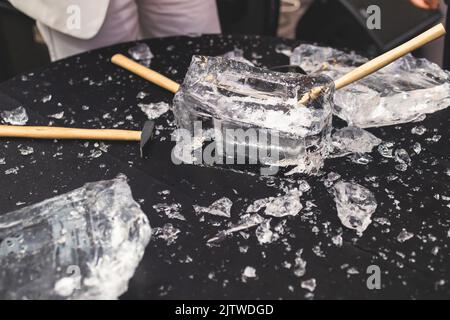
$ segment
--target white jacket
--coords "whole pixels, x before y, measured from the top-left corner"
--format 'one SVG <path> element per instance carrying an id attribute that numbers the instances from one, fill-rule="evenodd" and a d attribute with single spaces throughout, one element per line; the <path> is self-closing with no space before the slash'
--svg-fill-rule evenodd
<path id="1" fill-rule="evenodd" d="M 92 39 L 99 31 L 104 22 L 108 8 L 110 0 L 9 0 L 12 5 L 38 22 L 65 34 L 81 39 Z M 74 21 L 81 22 L 74 25 Z"/>

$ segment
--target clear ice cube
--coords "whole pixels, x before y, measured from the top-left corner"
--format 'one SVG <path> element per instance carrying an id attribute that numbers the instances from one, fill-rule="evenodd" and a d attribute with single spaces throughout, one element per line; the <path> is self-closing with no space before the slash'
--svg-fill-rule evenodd
<path id="1" fill-rule="evenodd" d="M 151 229 L 147 218 L 133 198 L 125 177 L 121 176 L 113 180 L 90 183 L 76 190 L 0 216 L 0 299 L 116 299 L 127 290 L 128 283 L 141 259 L 150 237 Z"/>
<path id="2" fill-rule="evenodd" d="M 240 62 L 219 57 L 194 56 L 184 81 L 174 100 L 174 113 L 178 127 L 189 130 L 192 135 L 199 136 L 193 123 L 201 120 L 203 129 L 213 129 L 217 152 L 227 158 L 235 157 L 236 151 L 244 149 L 246 158 L 255 161 L 265 165 L 284 166 L 301 166 L 304 173 L 315 173 L 320 169 L 327 154 L 331 128 L 332 110 L 332 100 L 334 89 L 333 81 L 325 76 L 305 76 L 300 74 L 275 72 L 251 66 Z M 322 87 L 321 95 L 303 105 L 298 102 L 312 88 Z M 240 139 L 237 135 L 243 132 L 251 135 Z"/>
<path id="3" fill-rule="evenodd" d="M 366 188 L 358 184 L 354 183 L 339 181 L 334 185 L 332 189 L 335 199 L 338 216 L 345 227 L 356 230 L 360 235 L 364 232 L 372 221 L 371 218 L 377 207 L 377 202 L 372 192 Z"/>
<path id="4" fill-rule="evenodd" d="M 432 113 L 450 106 L 450 73 L 442 69 L 437 65 L 425 59 L 417 59 L 411 55 L 407 55 L 373 74 L 336 92 L 335 97 L 335 114 L 345 120 L 351 125 L 364 128 L 369 127 L 376 127 L 404 123 L 423 119 L 426 114 Z M 313 74 L 325 74 L 335 79 L 349 72 L 358 66 L 368 61 L 366 58 L 359 56 L 354 53 L 346 53 L 330 48 L 304 44 L 295 49 L 291 58 L 291 64 L 299 65 L 307 72 Z"/>

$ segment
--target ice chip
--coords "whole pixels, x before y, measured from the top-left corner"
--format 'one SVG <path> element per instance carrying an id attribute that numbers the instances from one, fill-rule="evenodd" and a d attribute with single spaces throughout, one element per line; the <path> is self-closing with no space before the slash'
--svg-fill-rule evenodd
<path id="1" fill-rule="evenodd" d="M 372 152 L 372 149 L 380 144 L 383 141 L 378 138 L 369 132 L 363 129 L 356 127 L 346 127 L 338 130 L 332 135 L 332 143 L 333 151 L 330 156 L 335 157 L 343 156 L 352 153 L 367 153 Z"/>
<path id="2" fill-rule="evenodd" d="M 157 103 L 148 103 L 150 104 L 139 103 L 138 106 L 147 116 L 149 120 L 155 119 L 159 117 L 165 113 L 170 110 L 170 105 L 164 102 L 159 102 Z"/>
<path id="3" fill-rule="evenodd" d="M 304 173 L 317 173 L 322 166 L 327 153 L 330 136 L 332 99 L 334 88 L 332 80 L 324 76 L 311 77 L 293 73 L 280 73 L 250 66 L 244 63 L 219 57 L 194 56 L 182 86 L 175 96 L 173 105 L 176 122 L 179 128 L 187 129 L 195 137 L 195 121 L 201 121 L 204 129 L 214 129 L 214 137 L 216 144 L 216 152 L 227 159 L 244 155 L 246 159 L 258 159 L 260 164 L 279 166 L 299 166 Z M 324 86 L 321 95 L 302 106 L 297 102 L 314 87 Z"/>
<path id="4" fill-rule="evenodd" d="M 218 200 L 213 203 L 208 207 L 203 207 L 196 205 L 194 205 L 194 209 L 197 214 L 203 213 L 207 213 L 218 216 L 230 218 L 231 216 L 231 208 L 233 204 L 233 202 L 228 198 L 225 197 Z"/>
<path id="5" fill-rule="evenodd" d="M 133 198 L 124 175 L 112 180 L 89 183 L 81 188 L 34 205 L 17 210 L 0 216 L 0 299 L 116 299 L 127 290 L 127 285 L 142 257 L 146 246 L 150 238 L 151 230 L 147 218 Z"/>
<path id="6" fill-rule="evenodd" d="M 294 268 L 294 272 L 295 276 L 299 277 L 303 277 L 305 275 L 306 271 L 306 267 L 307 263 L 302 257 L 303 250 L 301 249 L 296 252 L 295 264 Z"/>
<path id="7" fill-rule="evenodd" d="M 302 192 L 296 189 L 288 191 L 284 196 L 266 198 L 257 200 L 252 203 L 246 210 L 247 213 L 254 213 L 258 212 L 263 208 L 265 208 L 264 214 L 275 217 L 295 216 L 300 212 L 303 207 L 300 201 L 300 199 Z"/>
<path id="8" fill-rule="evenodd" d="M 335 114 L 345 120 L 351 125 L 363 128 L 384 126 L 423 120 L 424 115 L 438 111 L 450 106 L 450 73 L 443 70 L 437 65 L 425 59 L 417 59 L 411 55 L 407 55 L 373 74 L 340 90 L 336 91 L 335 98 Z M 314 74 L 325 74 L 336 79 L 368 61 L 367 59 L 352 53 L 348 54 L 332 48 L 303 44 L 295 49 L 291 58 L 291 64 L 300 65 L 306 72 Z"/>
<path id="9" fill-rule="evenodd" d="M 223 58 L 238 61 L 247 64 L 251 66 L 254 66 L 254 64 L 245 58 L 243 50 L 236 48 L 234 50 L 226 53 L 222 55 Z"/>
<path id="10" fill-rule="evenodd" d="M 144 43 L 139 43 L 128 50 L 128 52 L 133 59 L 138 61 L 147 67 L 150 66 L 151 61 L 154 56 L 151 51 L 148 45 Z"/>
<path id="11" fill-rule="evenodd" d="M 24 107 L 23 108 L 22 106 L 10 111 L 5 110 L 0 112 L 0 116 L 3 120 L 3 121 L 12 125 L 25 125 L 28 121 L 28 116 L 26 111 Z"/>
<path id="12" fill-rule="evenodd" d="M 302 288 L 307 290 L 311 292 L 315 291 L 316 285 L 316 279 L 313 278 L 308 280 L 302 281 L 301 286 Z"/>
<path id="13" fill-rule="evenodd" d="M 402 229 L 402 231 L 398 234 L 397 239 L 398 242 L 403 243 L 409 240 L 414 237 L 414 234 L 407 231 L 406 229 Z"/>
<path id="14" fill-rule="evenodd" d="M 178 234 L 181 232 L 179 228 L 174 227 L 171 223 L 167 223 L 162 227 L 154 228 L 152 231 L 152 235 L 153 235 L 157 238 L 161 239 L 167 242 L 167 245 L 171 245 L 175 243 L 178 238 Z"/>
<path id="15" fill-rule="evenodd" d="M 258 226 L 255 232 L 257 238 L 259 243 L 262 244 L 268 244 L 276 241 L 279 239 L 279 235 L 271 230 L 271 219 L 266 219 Z"/>
<path id="16" fill-rule="evenodd" d="M 360 235 L 364 232 L 372 221 L 371 218 L 377 207 L 377 202 L 372 192 L 359 184 L 340 181 L 334 185 L 332 189 L 335 199 L 338 216 L 345 227 L 356 230 Z"/>

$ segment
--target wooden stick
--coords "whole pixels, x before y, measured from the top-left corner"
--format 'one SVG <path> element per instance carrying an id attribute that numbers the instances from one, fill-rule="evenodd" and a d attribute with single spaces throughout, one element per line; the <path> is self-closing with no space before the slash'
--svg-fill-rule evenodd
<path id="1" fill-rule="evenodd" d="M 164 76 L 159 73 L 148 68 L 132 60 L 121 54 L 117 54 L 112 57 L 111 61 L 115 64 L 155 84 L 173 93 L 175 93 L 179 90 L 180 86 L 179 84 Z"/>
<path id="2" fill-rule="evenodd" d="M 110 129 L 85 129 L 71 128 L 53 127 L 31 126 L 18 126 L 0 125 L 0 137 L 30 138 L 37 139 L 58 139 L 103 140 L 137 141 L 141 141 L 141 131 Z"/>
<path id="3" fill-rule="evenodd" d="M 335 85 L 336 91 L 373 73 L 405 55 L 425 45 L 426 44 L 439 38 L 446 34 L 446 30 L 442 24 L 439 24 L 407 42 L 373 59 L 340 78 L 335 81 Z M 299 101 L 300 104 L 304 104 L 311 100 L 315 99 L 320 93 L 323 87 L 312 88 L 314 89 L 304 95 Z"/>

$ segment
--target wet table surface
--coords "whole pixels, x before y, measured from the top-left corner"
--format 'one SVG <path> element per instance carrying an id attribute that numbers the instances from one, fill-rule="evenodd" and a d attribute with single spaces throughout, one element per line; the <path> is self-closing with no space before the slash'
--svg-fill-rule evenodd
<path id="1" fill-rule="evenodd" d="M 247 299 L 440 298 L 450 298 L 450 212 L 449 203 L 450 161 L 449 133 L 450 109 L 432 114 L 419 124 L 413 123 L 369 130 L 381 139 L 394 142 L 396 148 L 404 148 L 411 154 L 416 141 L 422 145 L 422 152 L 412 157 L 412 164 L 405 172 L 397 171 L 395 160 L 383 158 L 375 149 L 371 155 L 373 159 L 368 165 L 355 164 L 346 157 L 327 161 L 321 175 L 313 177 L 286 177 L 281 174 L 271 178 L 224 169 L 172 164 L 170 156 L 171 150 L 170 134 L 174 127 L 172 114 L 168 113 L 157 120 L 157 133 L 149 160 L 139 158 L 139 146 L 135 143 L 114 142 L 98 156 L 99 145 L 77 141 L 42 141 L 1 139 L 0 158 L 5 158 L 5 164 L 0 164 L 0 205 L 2 214 L 72 190 L 88 182 L 114 178 L 121 172 L 127 176 L 135 199 L 139 201 L 153 228 L 169 223 L 180 230 L 177 240 L 170 245 L 162 239 L 152 239 L 123 299 Z M 109 128 L 140 129 L 147 118 L 137 103 L 171 102 L 171 94 L 111 64 L 110 57 L 115 53 L 125 53 L 133 44 L 128 43 L 94 51 L 60 61 L 28 74 L 20 75 L 0 85 L 0 110 L 9 110 L 19 106 L 25 106 L 30 119 L 27 125 L 48 125 L 90 128 Z M 275 50 L 282 43 L 294 48 L 298 43 L 280 39 L 238 36 L 203 36 L 145 40 L 154 54 L 151 67 L 181 83 L 193 54 L 219 55 L 237 48 L 243 49 L 246 57 L 259 65 L 268 67 L 287 64 L 289 58 Z M 282 188 L 297 188 L 302 178 L 310 184 L 311 190 L 303 194 L 301 201 L 305 208 L 295 217 L 271 219 L 272 227 L 285 221 L 284 232 L 277 241 L 269 244 L 259 244 L 253 228 L 232 236 L 214 246 L 207 246 L 206 241 L 238 219 L 254 200 L 284 194 Z M 371 190 L 377 199 L 378 207 L 372 218 L 373 222 L 361 236 L 343 227 L 337 215 L 334 201 L 323 182 L 329 172 L 339 173 L 344 181 L 353 181 Z M 193 205 L 208 206 L 224 196 L 234 201 L 230 219 L 194 213 Z M 152 207 L 158 203 L 179 204 L 186 221 L 168 218 L 163 212 L 158 212 Z M 371 265 L 379 266 L 381 290 L 371 290 L 367 287 L 368 269 Z M 302 257 L 306 262 L 306 272 L 301 278 L 295 275 L 295 257 L 303 249 Z M 316 288 L 312 293 L 301 285 L 304 280 L 316 279 Z M 247 266 L 255 269 L 257 278 L 243 279 L 242 275 Z M 426 126 L 427 132 L 421 136 L 412 134 L 411 129 L 418 125 Z M 402 243 L 397 239 L 403 229 L 412 234 L 412 238 Z M 34 147 L 34 153 L 25 157 L 17 150 L 24 146 Z M 65 115 L 60 119 L 49 117 L 63 111 Z M 136 98 L 141 91 L 147 94 L 143 99 Z M 340 234 L 343 240 L 341 246 L 338 240 Z"/>

